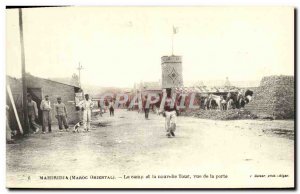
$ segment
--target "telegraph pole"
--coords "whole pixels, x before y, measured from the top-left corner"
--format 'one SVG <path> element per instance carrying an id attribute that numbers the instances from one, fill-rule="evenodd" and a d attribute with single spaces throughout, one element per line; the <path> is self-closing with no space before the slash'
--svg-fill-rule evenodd
<path id="1" fill-rule="evenodd" d="M 79 61 L 79 65 L 77 69 L 79 73 L 79 87 L 81 87 L 81 71 L 83 68 L 81 64 L 80 63 Z"/>
<path id="2" fill-rule="evenodd" d="M 22 10 L 23 9 L 19 8 L 19 23 L 20 35 L 21 53 L 22 74 L 22 79 L 23 97 L 23 104 L 24 128 L 24 134 L 29 133 L 28 112 L 27 105 L 27 88 L 26 77 L 25 60 L 24 40 L 23 37 L 23 25 L 22 14 Z"/>

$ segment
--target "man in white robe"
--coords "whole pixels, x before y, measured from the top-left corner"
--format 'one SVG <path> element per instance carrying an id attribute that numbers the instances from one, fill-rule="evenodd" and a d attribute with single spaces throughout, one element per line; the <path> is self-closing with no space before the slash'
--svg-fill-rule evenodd
<path id="1" fill-rule="evenodd" d="M 90 99 L 88 94 L 85 94 L 85 98 L 84 100 L 80 102 L 79 106 L 80 106 L 83 112 L 83 118 L 84 130 L 88 132 L 90 129 L 91 117 L 92 111 L 94 104 L 91 99 Z"/>

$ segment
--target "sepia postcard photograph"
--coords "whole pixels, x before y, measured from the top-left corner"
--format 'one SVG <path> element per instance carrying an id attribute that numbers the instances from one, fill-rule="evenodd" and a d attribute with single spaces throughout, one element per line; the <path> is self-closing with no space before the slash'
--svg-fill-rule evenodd
<path id="1" fill-rule="evenodd" d="M 5 34 L 6 158 L 6 187 L 10 189 L 18 188 L 75 189 L 177 189 L 295 189 L 295 144 L 295 24 L 296 12 L 293 6 L 43 6 L 17 7 L 5 6 Z"/>

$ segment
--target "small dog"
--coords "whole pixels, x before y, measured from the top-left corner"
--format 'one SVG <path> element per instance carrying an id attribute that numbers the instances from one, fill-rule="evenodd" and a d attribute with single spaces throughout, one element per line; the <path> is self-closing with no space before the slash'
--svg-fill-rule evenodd
<path id="1" fill-rule="evenodd" d="M 79 129 L 82 125 L 83 127 L 83 121 L 79 121 L 75 126 L 74 125 L 73 132 L 78 132 L 79 133 L 80 132 Z"/>

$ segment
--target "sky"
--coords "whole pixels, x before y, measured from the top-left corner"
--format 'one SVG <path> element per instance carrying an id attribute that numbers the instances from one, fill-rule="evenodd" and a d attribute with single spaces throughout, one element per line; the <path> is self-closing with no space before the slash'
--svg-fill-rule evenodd
<path id="1" fill-rule="evenodd" d="M 79 62 L 83 66 L 81 83 L 101 86 L 132 87 L 135 82 L 146 81 L 158 81 L 161 77 L 161 57 L 172 53 L 172 26 L 178 27 L 178 33 L 174 35 L 174 54 L 182 56 L 183 78 L 184 82 L 203 80 L 221 80 L 227 77 L 232 81 L 259 80 L 264 76 L 273 75 L 294 75 L 294 21 L 293 8 L 289 7 L 63 7 L 59 8 L 39 8 L 23 10 L 24 39 L 25 49 L 26 71 L 33 75 L 44 78 L 63 77 L 70 77 L 74 73 L 78 73 L 77 68 Z M 16 77 L 21 77 L 21 67 L 18 10 L 6 10 L 6 74 Z"/>

